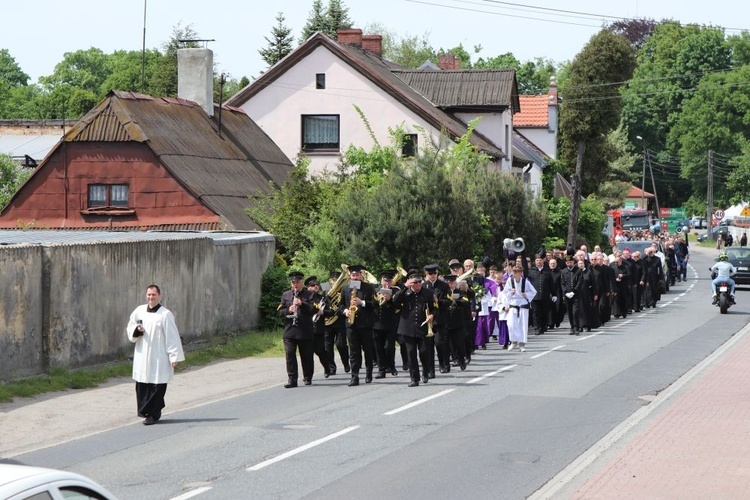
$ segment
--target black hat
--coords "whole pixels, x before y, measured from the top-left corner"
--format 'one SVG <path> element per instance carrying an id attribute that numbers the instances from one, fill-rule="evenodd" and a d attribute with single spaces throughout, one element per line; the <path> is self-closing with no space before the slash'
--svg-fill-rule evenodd
<path id="1" fill-rule="evenodd" d="M 316 285 L 320 284 L 316 276 L 309 276 L 305 281 L 304 285 L 307 287 Z"/>
<path id="2" fill-rule="evenodd" d="M 430 273 L 430 274 L 435 273 L 437 273 L 438 269 L 439 266 L 436 264 L 428 264 L 423 267 L 424 271 Z"/>
<path id="3" fill-rule="evenodd" d="M 418 272 L 410 272 L 407 277 L 407 279 L 414 279 L 421 280 L 421 274 Z"/>
<path id="4" fill-rule="evenodd" d="M 458 259 L 453 259 L 448 262 L 449 267 L 452 268 L 460 267 L 461 268 L 463 267 L 461 263 Z"/>
<path id="5" fill-rule="evenodd" d="M 446 275 L 443 277 L 444 281 L 449 282 L 455 281 L 458 278 L 456 277 L 458 276 L 450 274 L 452 275 Z"/>
<path id="6" fill-rule="evenodd" d="M 331 279 L 336 279 L 340 276 L 341 272 L 337 270 L 334 270 L 330 272 L 329 277 Z"/>
<path id="7" fill-rule="evenodd" d="M 349 265 L 348 268 L 349 272 L 361 272 L 366 269 L 365 268 L 363 265 Z"/>
<path id="8" fill-rule="evenodd" d="M 396 270 L 389 269 L 387 270 L 383 270 L 380 275 L 382 279 L 386 279 L 390 280 L 393 279 L 397 272 Z"/>
<path id="9" fill-rule="evenodd" d="M 302 272 L 297 271 L 293 271 L 288 274 L 289 279 L 294 282 L 302 280 L 304 276 Z"/>
<path id="10" fill-rule="evenodd" d="M 565 259 L 566 262 L 570 261 L 574 261 L 574 257 L 575 256 L 566 254 Z"/>

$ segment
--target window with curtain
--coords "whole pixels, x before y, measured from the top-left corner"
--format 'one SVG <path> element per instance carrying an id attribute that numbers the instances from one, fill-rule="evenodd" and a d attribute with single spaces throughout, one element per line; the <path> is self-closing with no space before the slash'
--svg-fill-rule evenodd
<path id="1" fill-rule="evenodd" d="M 340 124 L 340 115 L 302 115 L 302 150 L 307 152 L 314 151 L 338 151 L 340 146 L 339 138 Z"/>
<path id="2" fill-rule="evenodd" d="M 111 185 L 101 184 L 93 184 L 88 186 L 88 208 L 97 207 L 128 207 L 129 191 L 129 186 L 124 184 L 115 184 Z"/>

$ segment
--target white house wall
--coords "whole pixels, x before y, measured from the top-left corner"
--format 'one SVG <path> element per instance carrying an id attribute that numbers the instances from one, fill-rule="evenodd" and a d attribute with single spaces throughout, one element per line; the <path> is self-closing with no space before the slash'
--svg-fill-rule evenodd
<path id="1" fill-rule="evenodd" d="M 556 159 L 557 145 L 557 139 L 556 135 L 545 127 L 530 128 L 522 127 L 516 127 L 516 130 L 519 132 L 552 159 Z"/>
<path id="2" fill-rule="evenodd" d="M 360 107 L 375 136 L 381 145 L 392 144 L 388 129 L 403 125 L 407 132 L 419 134 L 418 147 L 421 151 L 425 146 L 422 129 L 428 132 L 434 142 L 439 141 L 440 131 L 428 126 L 426 122 L 323 47 L 318 48 L 245 103 L 241 107 L 274 141 L 293 162 L 300 153 L 301 143 L 301 115 L 316 114 L 340 114 L 340 152 L 344 153 L 350 144 L 369 150 L 374 144 L 366 127 L 354 106 Z M 339 155 L 328 153 L 310 153 L 310 174 L 320 173 L 326 168 L 333 168 L 338 163 Z M 325 73 L 326 89 L 316 89 L 316 73 Z"/>
<path id="3" fill-rule="evenodd" d="M 498 162 L 501 166 L 502 171 L 509 172 L 511 167 L 511 157 L 510 152 L 512 149 L 511 143 L 512 139 L 512 117 L 511 112 L 507 111 L 502 113 L 487 113 L 479 115 L 475 113 L 453 113 L 457 118 L 467 124 L 472 120 L 481 115 L 481 118 L 476 126 L 475 130 L 486 137 L 503 151 L 508 156 L 508 160 L 502 160 Z M 506 124 L 507 126 L 507 145 L 506 142 Z"/>

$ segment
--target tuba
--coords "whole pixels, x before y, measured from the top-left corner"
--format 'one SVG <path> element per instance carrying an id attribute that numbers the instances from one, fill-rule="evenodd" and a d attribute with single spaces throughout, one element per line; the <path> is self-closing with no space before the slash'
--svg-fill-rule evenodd
<path id="1" fill-rule="evenodd" d="M 348 266 L 344 264 L 341 264 L 342 272 L 332 286 L 327 295 L 331 309 L 336 313 L 341 306 L 341 291 L 346 284 L 348 283 L 349 279 Z M 334 315 L 325 319 L 325 326 L 332 326 L 338 319 L 338 314 L 334 314 Z"/>
<path id="2" fill-rule="evenodd" d="M 392 286 L 395 286 L 402 277 L 406 277 L 407 275 L 407 271 L 401 267 L 397 267 L 397 271 L 398 271 L 392 281 Z"/>
<path id="3" fill-rule="evenodd" d="M 456 279 L 457 282 L 466 280 L 473 276 L 475 273 L 475 269 L 473 268 L 458 276 Z"/>

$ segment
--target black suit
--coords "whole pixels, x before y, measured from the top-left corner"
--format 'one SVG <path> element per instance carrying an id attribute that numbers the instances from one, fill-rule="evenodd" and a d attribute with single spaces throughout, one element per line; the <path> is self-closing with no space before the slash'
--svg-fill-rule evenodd
<path id="1" fill-rule="evenodd" d="M 398 325 L 398 316 L 393 301 L 395 294 L 399 289 L 395 287 L 390 288 L 391 295 L 384 294 L 379 297 L 381 288 L 376 289 L 375 308 L 375 321 L 373 330 L 375 345 L 378 361 L 379 373 L 384 376 L 386 372 L 392 373 L 395 372 L 395 349 L 396 333 Z"/>
<path id="2" fill-rule="evenodd" d="M 537 334 L 542 334 L 546 332 L 551 300 L 551 294 L 553 286 L 551 271 L 546 267 L 538 268 L 535 266 L 527 271 L 527 277 L 537 292 L 531 302 L 532 321 Z"/>
<path id="3" fill-rule="evenodd" d="M 566 266 L 563 270 L 562 268 L 560 284 L 566 311 L 568 316 L 571 332 L 573 332 L 576 326 L 574 319 L 574 310 L 575 296 L 571 298 L 564 295 L 571 292 L 575 293 L 575 277 L 579 269 L 574 265 L 571 269 Z"/>
<path id="4" fill-rule="evenodd" d="M 361 281 L 359 291 L 347 287 L 342 290 L 343 301 L 345 310 L 352 310 L 352 300 L 353 296 L 359 297 L 365 303 L 357 307 L 352 321 L 351 311 L 346 319 L 347 337 L 349 343 L 351 375 L 358 378 L 362 363 L 362 354 L 363 350 L 367 378 L 372 377 L 373 367 L 374 344 L 373 335 L 373 328 L 375 317 L 375 308 L 374 289 L 372 285 Z"/>
<path id="5" fill-rule="evenodd" d="M 296 384 L 298 377 L 298 366 L 296 354 L 299 349 L 304 380 L 312 380 L 314 367 L 313 356 L 313 341 L 314 337 L 312 316 L 318 311 L 313 305 L 313 293 L 304 288 L 298 292 L 287 290 L 282 295 L 278 311 L 279 316 L 285 318 L 285 327 L 283 337 L 287 370 L 289 381 Z M 302 302 L 294 314 L 289 309 L 293 302 L 296 295 Z"/>
<path id="6" fill-rule="evenodd" d="M 428 331 L 428 325 L 422 326 L 428 314 L 434 314 L 436 310 L 434 296 L 431 290 L 422 287 L 417 293 L 408 288 L 401 290 L 394 298 L 394 303 L 399 312 L 400 319 L 398 329 L 398 334 L 407 347 L 409 361 L 410 375 L 412 381 L 419 381 L 420 376 L 419 361 L 421 361 L 423 369 L 422 380 L 426 381 L 428 377 L 428 369 L 429 355 L 424 341 L 427 337 Z"/>
<path id="7" fill-rule="evenodd" d="M 450 344 L 447 331 L 445 313 L 451 302 L 450 296 L 451 294 L 450 286 L 445 282 L 438 279 L 433 283 L 428 280 L 423 281 L 423 287 L 431 289 L 438 304 L 438 310 L 433 323 L 433 327 L 435 334 L 433 346 L 429 340 L 427 342 L 427 348 L 436 351 L 441 372 L 450 372 Z M 432 376 L 435 370 L 434 363 L 434 354 L 428 370 Z"/>

